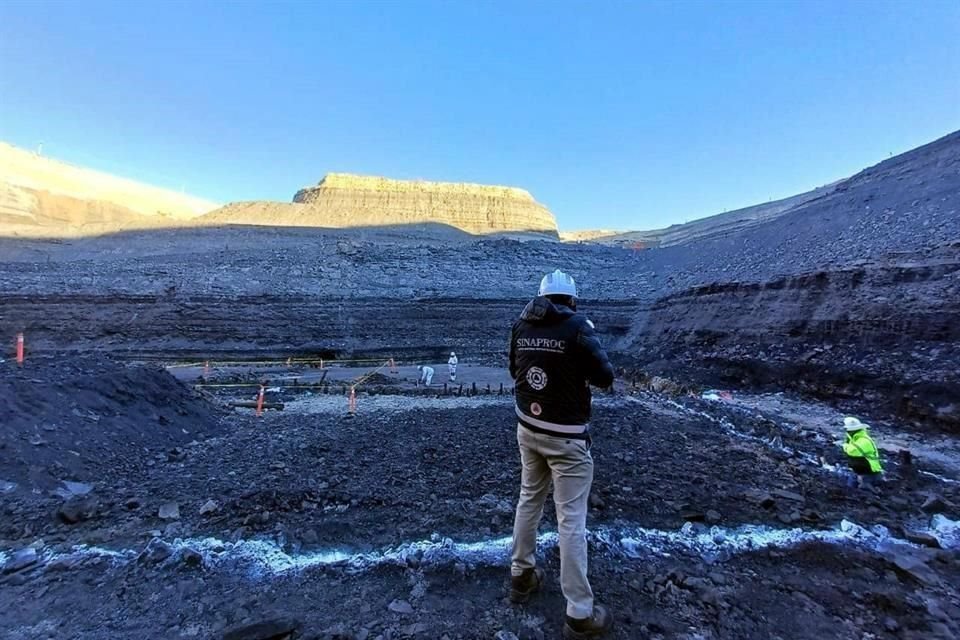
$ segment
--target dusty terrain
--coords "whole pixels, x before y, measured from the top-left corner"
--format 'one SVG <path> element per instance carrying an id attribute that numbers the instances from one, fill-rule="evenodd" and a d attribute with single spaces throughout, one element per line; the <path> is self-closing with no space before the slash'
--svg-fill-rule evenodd
<path id="1" fill-rule="evenodd" d="M 110 380 L 130 376 L 163 389 L 169 376 L 158 368 L 86 362 L 82 368 L 100 392 L 77 397 L 70 412 L 51 402 L 32 412 L 14 410 L 14 430 L 5 432 L 4 449 L 19 447 L 14 466 L 4 465 L 6 480 L 0 544 L 6 565 L 1 593 L 7 638 L 273 637 L 267 632 L 227 635 L 251 624 L 269 622 L 308 638 L 492 638 L 500 631 L 526 638 L 557 637 L 562 598 L 554 580 L 529 607 L 511 607 L 504 598 L 508 541 L 518 470 L 510 396 L 425 396 L 396 391 L 386 396 L 360 394 L 356 417 L 346 418 L 346 397 L 313 389 L 287 399 L 288 408 L 256 418 L 251 411 L 216 409 L 234 394 L 191 397 L 171 389 L 171 416 L 149 419 L 134 405 L 116 404 Z M 817 430 L 777 413 L 625 389 L 597 398 L 594 455 L 598 467 L 589 520 L 594 588 L 618 613 L 617 638 L 689 638 L 774 637 L 805 638 L 951 638 L 959 631 L 958 485 L 942 479 L 946 469 L 920 456 L 908 465 L 890 453 L 888 481 L 874 491 L 851 491 L 838 471 L 838 449 Z M 73 369 L 40 360 L 28 370 L 5 369 L 16 397 L 75 385 Z M 122 438 L 28 441 L 39 421 L 39 434 L 111 432 L 140 439 L 136 445 Z M 557 574 L 550 512 L 544 522 L 543 557 L 552 576 Z M 73 455 L 88 463 L 69 469 L 55 464 Z M 803 615 L 806 624 L 785 630 L 786 621 Z"/>
<path id="2" fill-rule="evenodd" d="M 879 164 L 769 221 L 670 247 L 643 250 L 512 237 L 476 237 L 442 224 L 341 230 L 248 226 L 147 230 L 76 239 L 0 238 L 1 404 L 7 409 L 0 431 L 0 600 L 5 638 L 44 638 L 304 638 L 556 638 L 561 609 L 552 514 L 543 523 L 543 556 L 553 579 L 542 597 L 522 609 L 504 601 L 507 549 L 518 471 L 509 381 L 504 372 L 507 331 L 545 271 L 570 269 L 582 289 L 581 309 L 595 324 L 619 371 L 615 391 L 595 397 L 596 488 L 589 523 L 596 592 L 617 611 L 618 638 L 953 638 L 960 633 L 957 444 L 960 355 L 960 134 L 955 134 Z M 836 425 L 850 412 L 874 425 L 887 467 L 886 482 L 872 490 L 851 489 L 841 463 Z M 416 363 L 439 365 L 433 389 L 413 384 Z M 461 380 L 444 388 L 448 351 L 461 356 Z M 258 419 L 248 407 L 263 382 L 269 409 Z M 12 363 L 13 337 L 26 335 L 26 366 Z M 700 399 L 709 386 L 733 391 L 729 403 Z M 347 418 L 348 388 L 357 383 L 357 415 Z M 378 367 L 395 358 L 396 372 Z"/>

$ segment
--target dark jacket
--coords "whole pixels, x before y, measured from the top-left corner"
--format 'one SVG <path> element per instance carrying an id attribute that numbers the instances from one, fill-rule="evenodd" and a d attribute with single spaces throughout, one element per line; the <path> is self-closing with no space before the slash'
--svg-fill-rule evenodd
<path id="1" fill-rule="evenodd" d="M 591 384 L 602 388 L 609 387 L 614 379 L 613 369 L 594 331 L 593 324 L 583 316 L 564 306 L 556 305 L 544 297 L 538 297 L 529 302 L 512 328 L 509 357 L 510 374 L 515 381 L 516 409 L 520 423 L 531 430 L 556 435 L 585 438 L 591 411 Z"/>

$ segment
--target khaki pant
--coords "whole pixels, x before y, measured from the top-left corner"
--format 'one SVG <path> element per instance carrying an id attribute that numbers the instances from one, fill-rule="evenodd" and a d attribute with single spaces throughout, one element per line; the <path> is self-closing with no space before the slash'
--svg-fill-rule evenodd
<path id="1" fill-rule="evenodd" d="M 567 615 L 576 618 L 586 618 L 593 614 L 593 593 L 587 577 L 588 561 L 586 537 L 586 518 L 589 494 L 593 477 L 593 461 L 586 441 L 539 434 L 518 425 L 517 437 L 522 461 L 521 491 L 515 517 L 511 571 L 512 575 L 520 575 L 523 570 L 535 567 L 536 538 L 544 504 L 552 479 L 557 516 L 560 557 L 560 585 L 567 602 Z"/>

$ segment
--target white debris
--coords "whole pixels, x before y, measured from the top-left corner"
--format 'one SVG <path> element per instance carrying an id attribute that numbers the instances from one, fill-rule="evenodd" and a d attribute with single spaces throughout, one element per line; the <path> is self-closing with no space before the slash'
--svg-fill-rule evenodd
<path id="1" fill-rule="evenodd" d="M 340 565 L 349 571 L 362 572 L 386 565 L 408 566 L 408 558 L 415 557 L 421 566 L 457 562 L 472 565 L 508 566 L 512 539 L 508 537 L 460 543 L 436 533 L 430 540 L 416 541 L 379 551 L 356 553 L 343 549 L 325 549 L 302 553 L 289 553 L 273 541 L 256 539 L 227 542 L 211 537 L 198 539 L 177 539 L 169 545 L 175 553 L 185 549 L 195 550 L 204 557 L 204 566 L 225 571 L 235 571 L 253 577 L 266 577 L 323 566 Z M 883 526 L 866 527 L 844 520 L 838 527 L 830 530 L 778 529 L 757 525 L 746 525 L 729 529 L 716 526 L 706 529 L 685 525 L 681 530 L 663 530 L 640 527 L 599 528 L 588 533 L 592 545 L 602 553 L 629 558 L 641 558 L 653 555 L 667 556 L 684 553 L 715 559 L 767 548 L 788 548 L 810 542 L 859 546 L 879 551 L 892 544 L 913 545 L 893 537 Z M 136 558 L 140 552 L 133 550 L 111 550 L 98 547 L 75 546 L 70 552 L 58 554 L 46 547 L 42 555 L 45 562 L 57 559 L 96 556 L 123 562 Z M 938 515 L 932 519 L 931 530 L 945 548 L 960 548 L 960 523 Z M 539 535 L 538 544 L 541 555 L 554 548 L 558 542 L 556 531 Z M 0 564 L 7 561 L 12 551 L 0 551 Z"/>
<path id="2" fill-rule="evenodd" d="M 930 532 L 940 543 L 943 548 L 960 548 L 960 522 L 953 520 L 941 514 L 935 514 L 931 521 Z"/>

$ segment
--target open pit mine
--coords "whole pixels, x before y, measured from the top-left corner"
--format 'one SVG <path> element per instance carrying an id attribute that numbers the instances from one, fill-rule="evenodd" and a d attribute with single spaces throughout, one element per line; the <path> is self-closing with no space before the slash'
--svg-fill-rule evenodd
<path id="1" fill-rule="evenodd" d="M 580 312 L 590 318 L 617 371 L 613 388 L 595 393 L 590 429 L 595 472 L 587 519 L 591 585 L 616 618 L 610 639 L 951 639 L 960 635 L 960 131 L 769 210 L 671 231 L 671 241 L 645 249 L 578 236 L 579 243 L 558 243 L 553 216 L 523 190 L 331 175 L 286 203 L 236 203 L 178 225 L 77 237 L 0 233 L 0 477 L 0 636 L 11 639 L 110 638 L 539 640 L 559 637 L 563 624 L 556 514 L 549 499 L 538 543 L 547 578 L 541 593 L 522 607 L 508 601 L 510 539 L 520 480 L 514 383 L 506 369 L 509 330 L 545 274 L 561 267 L 577 278 Z M 844 416 L 869 422 L 883 462 L 883 481 L 858 488 L 841 449 Z M 429 387 L 421 383 L 420 364 L 437 371 Z M 451 350 L 460 358 L 455 380 L 446 367 Z"/>

